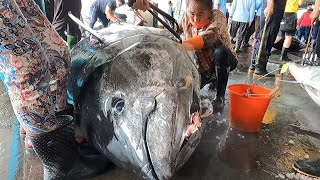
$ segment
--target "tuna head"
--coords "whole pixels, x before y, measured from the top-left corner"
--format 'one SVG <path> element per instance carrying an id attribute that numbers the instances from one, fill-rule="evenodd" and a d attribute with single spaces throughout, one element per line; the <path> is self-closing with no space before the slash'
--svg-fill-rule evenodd
<path id="1" fill-rule="evenodd" d="M 112 60 L 98 67 L 92 74 L 81 92 L 80 107 L 80 124 L 86 135 L 93 143 L 97 149 L 103 153 L 118 166 L 131 170 L 146 179 L 168 179 L 189 159 L 200 139 L 202 129 L 185 141 L 185 133 L 192 113 L 200 110 L 199 85 L 199 76 L 195 66 L 185 53 L 175 42 L 158 36 L 142 35 L 140 40 L 135 39 L 135 44 L 117 54 Z M 113 47 L 109 46 L 98 50 L 102 54 L 110 54 Z M 117 49 L 120 45 L 112 45 Z"/>

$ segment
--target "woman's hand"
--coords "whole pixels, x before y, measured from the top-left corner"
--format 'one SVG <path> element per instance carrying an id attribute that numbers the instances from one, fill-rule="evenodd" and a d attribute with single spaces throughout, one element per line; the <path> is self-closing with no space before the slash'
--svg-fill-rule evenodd
<path id="1" fill-rule="evenodd" d="M 136 9 L 138 9 L 144 11 L 149 10 L 150 8 L 149 4 L 149 0 L 135 0 L 137 1 L 133 4 L 133 8 Z"/>

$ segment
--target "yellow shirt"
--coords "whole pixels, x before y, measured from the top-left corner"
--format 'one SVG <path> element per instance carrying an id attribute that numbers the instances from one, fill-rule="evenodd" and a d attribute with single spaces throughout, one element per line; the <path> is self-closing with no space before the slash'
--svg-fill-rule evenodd
<path id="1" fill-rule="evenodd" d="M 289 13 L 296 13 L 298 10 L 299 5 L 298 4 L 298 0 L 287 0 L 285 10 L 284 12 Z"/>

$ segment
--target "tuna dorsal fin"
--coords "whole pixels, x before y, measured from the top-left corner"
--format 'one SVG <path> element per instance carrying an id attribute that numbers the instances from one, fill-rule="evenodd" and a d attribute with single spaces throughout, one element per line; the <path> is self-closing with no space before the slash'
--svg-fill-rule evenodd
<path id="1" fill-rule="evenodd" d="M 103 40 L 102 39 L 96 31 L 92 29 L 88 26 L 86 25 L 80 20 L 76 17 L 69 11 L 68 14 L 69 17 L 76 23 L 87 31 L 94 36 L 102 43 L 103 43 Z"/>

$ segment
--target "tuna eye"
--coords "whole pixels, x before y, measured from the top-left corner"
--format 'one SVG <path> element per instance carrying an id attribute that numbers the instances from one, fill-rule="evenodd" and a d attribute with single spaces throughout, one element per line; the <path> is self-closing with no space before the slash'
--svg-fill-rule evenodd
<path id="1" fill-rule="evenodd" d="M 112 101 L 112 107 L 114 112 L 119 115 L 123 112 L 125 103 L 123 99 L 119 98 L 113 98 Z"/>

